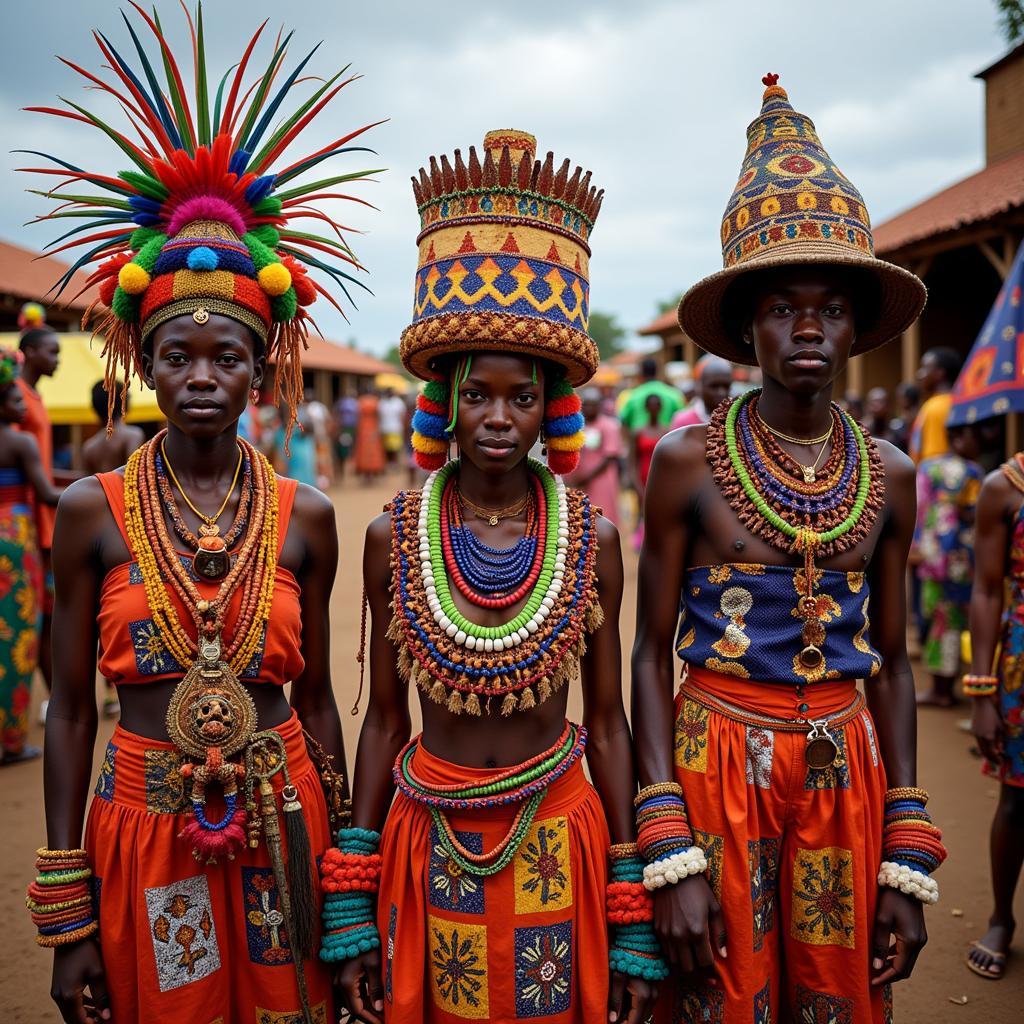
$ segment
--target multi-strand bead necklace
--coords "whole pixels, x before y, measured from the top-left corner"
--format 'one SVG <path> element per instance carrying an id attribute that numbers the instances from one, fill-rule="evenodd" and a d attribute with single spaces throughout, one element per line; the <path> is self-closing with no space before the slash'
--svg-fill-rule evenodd
<path id="1" fill-rule="evenodd" d="M 595 585 L 596 516 L 586 495 L 569 491 L 544 465 L 530 460 L 536 498 L 537 542 L 525 578 L 509 592 L 497 590 L 499 604 L 484 607 L 510 607 L 509 595 L 521 592 L 516 601 L 526 600 L 522 609 L 501 626 L 480 626 L 460 613 L 453 602 L 451 587 L 465 577 L 466 562 L 459 566 L 451 539 L 452 502 L 443 501 L 450 481 L 457 480 L 458 462 L 452 462 L 431 474 L 421 492 L 401 492 L 392 503 L 392 565 L 395 581 L 395 614 L 388 634 L 399 648 L 398 665 L 400 673 L 453 713 L 481 714 L 492 698 L 500 699 L 502 715 L 536 706 L 577 673 L 584 632 L 597 626 L 600 614 Z M 448 508 L 448 534 L 442 526 L 442 510 Z M 500 587 L 516 580 L 503 576 Z"/>
<path id="2" fill-rule="evenodd" d="M 746 529 L 778 549 L 804 556 L 803 591 L 798 608 L 804 619 L 803 648 L 796 656 L 802 668 L 811 673 L 822 669 L 824 658 L 819 646 L 824 637 L 813 592 L 816 580 L 815 560 L 853 549 L 869 535 L 884 504 L 884 471 L 875 443 L 853 419 L 833 405 L 832 409 L 831 450 L 823 467 L 811 474 L 785 451 L 758 412 L 760 392 L 751 392 L 717 408 L 707 429 L 707 456 L 716 484 Z"/>
<path id="3" fill-rule="evenodd" d="M 231 637 L 224 649 L 224 657 L 236 674 L 248 665 L 257 649 L 269 618 L 277 563 L 278 509 L 276 479 L 267 459 L 244 440 L 239 440 L 251 492 L 249 511 L 238 510 L 246 521 L 244 537 L 231 567 L 214 597 L 204 598 L 177 552 L 162 513 L 167 505 L 173 522 L 181 518 L 158 456 L 165 431 L 130 456 L 125 471 L 125 524 L 141 574 L 152 616 L 169 653 L 184 667 L 196 660 L 199 637 L 210 639 L 220 636 L 225 627 L 225 615 L 236 592 L 244 586 Z M 170 592 L 176 594 L 192 619 L 196 637 L 183 624 Z M 236 533 L 233 525 L 227 536 Z"/>

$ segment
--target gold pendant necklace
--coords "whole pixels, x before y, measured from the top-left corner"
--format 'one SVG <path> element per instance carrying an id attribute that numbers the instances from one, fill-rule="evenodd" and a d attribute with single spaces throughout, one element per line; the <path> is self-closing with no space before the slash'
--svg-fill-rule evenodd
<path id="1" fill-rule="evenodd" d="M 531 492 L 514 504 L 505 508 L 496 510 L 488 509 L 476 505 L 459 490 L 459 498 L 462 504 L 478 518 L 487 522 L 490 526 L 495 527 L 502 519 L 515 517 L 522 513 L 527 506 L 532 496 Z"/>

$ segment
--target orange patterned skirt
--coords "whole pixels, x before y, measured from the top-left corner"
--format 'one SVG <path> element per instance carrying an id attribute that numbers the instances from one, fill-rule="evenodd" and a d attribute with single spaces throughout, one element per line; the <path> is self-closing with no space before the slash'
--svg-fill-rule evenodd
<path id="1" fill-rule="evenodd" d="M 266 845 L 242 851 L 233 861 L 203 866 L 192 857 L 188 843 L 177 837 L 187 822 L 188 794 L 179 771 L 180 756 L 172 744 L 142 737 L 117 727 L 107 748 L 88 817 L 86 839 L 99 910 L 99 933 L 114 1022 L 123 1024 L 304 1024 L 296 976 Z M 329 822 L 318 775 L 307 754 L 298 717 L 294 716 L 276 729 L 285 739 L 289 770 L 305 814 L 313 852 L 318 857 L 330 843 Z M 305 972 L 315 1024 L 334 1024 L 330 975 L 319 961 L 306 961 Z M 210 797 L 211 818 L 222 812 Z M 284 784 L 280 774 L 274 777 L 276 791 Z"/>
<path id="2" fill-rule="evenodd" d="M 596 1024 L 607 1020 L 608 954 L 605 907 L 606 866 L 609 834 L 600 800 L 578 763 L 551 785 L 513 862 L 496 874 L 485 878 L 465 874 L 446 854 L 427 809 L 399 794 L 391 810 L 382 839 L 383 866 L 377 920 L 384 943 L 385 1020 L 390 1024 L 456 1024 L 464 1020 L 509 1021 L 523 1019 L 554 1024 Z M 475 852 L 493 848 L 506 833 L 516 809 L 495 808 L 483 813 L 450 813 L 449 819 L 464 846 Z M 454 765 L 433 755 L 419 745 L 412 762 L 416 775 L 431 785 L 469 785 L 493 772 Z"/>
<path id="3" fill-rule="evenodd" d="M 711 884 L 724 911 L 728 957 L 717 961 L 717 984 L 699 988 L 667 983 L 655 1018 L 658 1023 L 759 1024 L 791 1019 L 806 1024 L 882 1024 L 891 1020 L 890 993 L 870 986 L 871 936 L 878 888 L 875 876 L 882 858 L 882 830 L 886 784 L 870 713 L 863 707 L 845 724 L 831 730 L 839 749 L 835 764 L 822 770 L 809 768 L 805 759 L 806 733 L 776 730 L 755 721 L 756 714 L 787 720 L 800 716 L 799 703 L 807 702 L 804 718 L 817 719 L 839 714 L 858 698 L 854 681 L 809 684 L 803 697 L 796 697 L 792 686 L 755 683 L 692 666 L 676 701 L 675 750 L 676 780 L 682 785 L 695 841 L 707 854 Z"/>

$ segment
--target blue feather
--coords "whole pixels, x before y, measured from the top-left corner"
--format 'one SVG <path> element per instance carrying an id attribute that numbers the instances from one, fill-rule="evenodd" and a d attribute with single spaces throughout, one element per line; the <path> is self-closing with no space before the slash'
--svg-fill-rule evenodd
<path id="1" fill-rule="evenodd" d="M 127 231 L 124 235 L 105 240 L 95 247 L 82 255 L 72 264 L 68 270 L 51 288 L 49 294 L 54 292 L 54 299 L 58 298 L 77 271 L 92 261 L 94 256 L 108 247 L 122 241 L 128 241 L 132 233 Z"/>
<path id="2" fill-rule="evenodd" d="M 351 152 L 364 152 L 377 155 L 376 151 L 365 147 L 342 147 L 311 158 L 303 162 L 288 172 L 279 176 L 277 180 L 278 186 L 292 179 L 326 159 L 339 154 Z"/>
<path id="3" fill-rule="evenodd" d="M 27 150 L 13 150 L 12 152 L 38 156 L 51 161 L 61 166 L 75 174 L 87 174 L 83 169 L 51 155 L 39 151 Z M 130 198 L 135 193 L 125 188 L 117 187 L 105 182 L 94 181 L 90 180 L 90 184 L 94 184 L 98 187 L 126 196 Z"/>
<path id="4" fill-rule="evenodd" d="M 272 191 L 276 183 L 276 179 L 274 175 L 265 175 L 256 179 L 247 189 L 245 193 L 245 199 L 252 206 L 254 206 Z"/>
<path id="5" fill-rule="evenodd" d="M 229 162 L 229 171 L 239 177 L 243 175 L 251 158 L 251 153 L 240 147 L 232 156 Z"/>
<path id="6" fill-rule="evenodd" d="M 322 44 L 322 42 L 317 44 L 293 71 L 266 109 L 261 119 L 245 141 L 243 145 L 250 150 L 254 150 L 271 122 L 274 115 L 305 66 Z"/>

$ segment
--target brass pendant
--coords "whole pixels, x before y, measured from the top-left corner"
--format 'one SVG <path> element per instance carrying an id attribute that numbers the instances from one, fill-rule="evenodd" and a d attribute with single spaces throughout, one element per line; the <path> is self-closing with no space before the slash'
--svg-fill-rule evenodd
<path id="1" fill-rule="evenodd" d="M 832 767 L 836 762 L 839 751 L 838 745 L 823 723 L 811 722 L 811 729 L 806 738 L 805 759 L 808 766 L 813 769 L 820 770 Z"/>
<path id="2" fill-rule="evenodd" d="M 823 664 L 823 655 L 821 650 L 813 644 L 809 644 L 800 651 L 798 657 L 801 665 L 808 669 L 817 669 Z"/>
<path id="3" fill-rule="evenodd" d="M 215 527 L 201 527 L 197 553 L 193 557 L 193 569 L 196 575 L 203 579 L 216 580 L 223 579 L 229 572 L 231 563 L 224 539 L 219 536 L 219 530 Z"/>
<path id="4" fill-rule="evenodd" d="M 217 748 L 221 757 L 229 757 L 238 752 L 247 744 L 256 730 L 257 714 L 254 702 L 229 665 L 221 659 L 221 644 L 218 638 L 200 640 L 198 658 L 174 690 L 167 712 L 166 721 L 169 736 L 179 750 L 194 759 L 205 759 L 213 749 Z"/>
<path id="5" fill-rule="evenodd" d="M 816 482 L 816 474 L 813 466 L 801 466 L 804 482 L 809 484 Z"/>
<path id="6" fill-rule="evenodd" d="M 496 527 L 499 522 L 499 517 L 496 515 L 492 515 L 488 520 L 488 524 L 492 527 Z"/>

